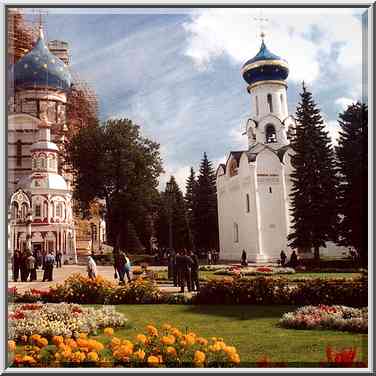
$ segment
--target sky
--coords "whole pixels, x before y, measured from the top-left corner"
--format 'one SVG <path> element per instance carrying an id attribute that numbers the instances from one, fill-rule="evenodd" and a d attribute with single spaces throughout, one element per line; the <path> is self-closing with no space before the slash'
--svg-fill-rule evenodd
<path id="1" fill-rule="evenodd" d="M 97 93 L 101 120 L 125 117 L 140 125 L 144 135 L 160 143 L 165 174 L 159 179 L 162 190 L 170 175 L 174 175 L 183 192 L 191 165 L 196 171 L 205 151 L 215 167 L 226 160 L 230 150 L 247 150 L 247 139 L 242 133 L 250 111 L 250 98 L 240 72 L 242 64 L 257 53 L 260 47 L 260 27 L 266 33 L 265 42 L 270 51 L 287 60 L 289 64 L 288 91 L 289 113 L 295 115 L 303 80 L 311 92 L 320 109 L 334 144 L 338 133 L 338 114 L 355 101 L 364 100 L 362 90 L 363 31 L 365 27 L 362 16 L 366 9 L 296 9 L 290 8 L 270 9 L 203 9 L 88 9 L 50 8 L 44 19 L 47 40 L 59 39 L 67 41 L 70 46 L 72 70 L 89 83 Z M 261 23 L 257 20 L 260 16 L 269 20 Z M 31 14 L 26 17 L 35 19 L 35 15 Z"/>

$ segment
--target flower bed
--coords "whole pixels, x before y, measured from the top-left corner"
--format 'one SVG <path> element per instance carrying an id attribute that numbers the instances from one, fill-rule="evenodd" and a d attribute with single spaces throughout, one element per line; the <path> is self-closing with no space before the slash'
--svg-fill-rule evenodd
<path id="1" fill-rule="evenodd" d="M 49 288 L 49 290 L 38 290 L 32 289 L 21 294 L 15 289 L 11 291 L 10 300 L 14 302 L 35 302 L 39 301 L 57 303 L 63 302 L 85 304 L 134 304 L 139 303 L 143 304 L 158 303 L 163 299 L 163 295 L 159 289 L 153 281 L 147 278 L 138 278 L 131 282 L 123 285 L 116 284 L 99 276 L 93 280 L 85 276 L 78 273 L 69 277 L 61 284 L 57 284 Z"/>
<path id="2" fill-rule="evenodd" d="M 293 268 L 283 267 L 262 266 L 256 267 L 248 267 L 232 266 L 222 268 L 214 272 L 215 275 L 221 275 L 234 276 L 238 275 L 245 276 L 254 276 L 269 275 L 288 274 L 292 274 L 296 272 Z"/>
<path id="3" fill-rule="evenodd" d="M 343 280 L 334 280 L 312 279 L 294 283 L 285 278 L 265 277 L 257 277 L 253 279 L 233 277 L 226 277 L 222 279 L 211 280 L 206 284 L 201 287 L 200 291 L 194 299 L 194 303 L 203 304 L 289 304 L 302 305 L 335 304 L 351 306 L 367 306 L 367 279 L 362 278 Z"/>
<path id="4" fill-rule="evenodd" d="M 320 305 L 318 306 L 307 306 L 297 309 L 296 311 L 287 313 L 283 315 L 280 321 L 280 325 L 287 328 L 300 329 L 333 329 L 337 330 L 364 333 L 368 333 L 368 308 L 359 309 L 343 306 L 333 305 L 335 306 Z"/>
<path id="5" fill-rule="evenodd" d="M 113 336 L 114 332 L 111 328 L 105 328 L 104 333 L 107 337 L 100 342 L 89 337 L 84 333 L 78 333 L 74 338 L 67 336 L 54 336 L 49 340 L 38 335 L 25 337 L 23 346 L 16 346 L 15 340 L 8 341 L 9 363 L 16 367 L 28 366 L 41 367 L 45 366 L 52 367 L 76 366 L 109 367 L 216 367 L 226 367 L 237 366 L 240 362 L 240 358 L 235 347 L 229 346 L 220 338 L 205 339 L 192 332 L 183 334 L 180 330 L 166 323 L 159 329 L 148 324 L 145 333 L 138 334 L 134 340 L 122 339 Z"/>
<path id="6" fill-rule="evenodd" d="M 55 335 L 71 336 L 76 332 L 82 332 L 94 334 L 101 328 L 108 326 L 118 327 L 122 327 L 127 324 L 127 320 L 122 313 L 116 312 L 113 306 L 107 306 L 96 309 L 91 307 L 83 307 L 77 304 L 68 304 L 64 303 L 56 304 L 50 304 L 35 303 L 33 304 L 11 304 L 9 307 L 8 318 L 9 338 L 14 339 L 20 339 L 24 336 L 35 334 L 51 337 Z"/>

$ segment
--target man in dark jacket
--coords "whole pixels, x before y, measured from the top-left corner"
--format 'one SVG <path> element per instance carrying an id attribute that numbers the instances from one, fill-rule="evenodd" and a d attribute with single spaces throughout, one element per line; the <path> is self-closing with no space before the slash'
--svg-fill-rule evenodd
<path id="1" fill-rule="evenodd" d="M 189 257 L 192 259 L 193 263 L 191 269 L 191 289 L 194 291 L 199 291 L 199 261 L 197 256 L 194 252 L 190 251 L 189 253 Z"/>
<path id="2" fill-rule="evenodd" d="M 15 282 L 17 282 L 20 274 L 21 262 L 21 254 L 19 250 L 17 249 L 16 249 L 12 258 L 12 262 L 13 280 Z"/>
<path id="3" fill-rule="evenodd" d="M 45 280 L 52 281 L 53 281 L 53 270 L 55 262 L 54 252 L 51 249 L 47 255 L 46 255 L 44 263 L 44 269 L 43 282 L 47 281 Z"/>
<path id="4" fill-rule="evenodd" d="M 21 282 L 26 282 L 28 277 L 27 258 L 27 253 L 25 249 L 21 254 L 20 261 L 20 262 Z"/>
<path id="5" fill-rule="evenodd" d="M 191 289 L 191 271 L 193 264 L 193 260 L 187 254 L 186 250 L 181 251 L 181 266 L 180 270 L 181 274 L 180 281 L 181 292 L 185 293 L 184 292 L 185 285 L 187 285 L 187 288 L 190 293 Z"/>

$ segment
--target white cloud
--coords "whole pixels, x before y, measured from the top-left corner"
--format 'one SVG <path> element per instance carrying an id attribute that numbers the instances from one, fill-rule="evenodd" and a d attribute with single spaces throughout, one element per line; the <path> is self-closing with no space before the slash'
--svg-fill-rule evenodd
<path id="1" fill-rule="evenodd" d="M 342 97 L 340 98 L 339 98 L 334 102 L 342 109 L 340 110 L 345 110 L 348 106 L 356 102 L 356 100 L 350 98 Z"/>
<path id="2" fill-rule="evenodd" d="M 333 43 L 339 43 L 339 52 L 337 62 L 341 69 L 348 70 L 360 65 L 362 60 L 361 39 L 361 23 L 358 17 L 354 17 L 354 11 L 349 9 L 292 9 L 263 9 L 263 16 L 269 19 L 266 41 L 268 48 L 275 53 L 288 60 L 290 68 L 290 80 L 311 82 L 319 77 L 320 69 L 320 61 L 323 54 L 329 54 Z M 241 64 L 256 54 L 260 45 L 258 34 L 258 25 L 254 18 L 259 16 L 259 10 L 255 9 L 205 9 L 198 15 L 191 15 L 191 21 L 183 24 L 190 37 L 185 54 L 192 58 L 197 67 L 204 69 L 208 68 L 212 60 L 222 55 L 227 55 L 237 64 Z M 320 34 L 313 42 L 311 35 L 313 30 Z M 360 13 L 359 9 L 356 14 Z"/>
<path id="3" fill-rule="evenodd" d="M 185 194 L 186 188 L 186 181 L 190 173 L 190 166 L 176 167 L 172 167 L 166 166 L 165 168 L 165 172 L 164 174 L 160 176 L 160 181 L 159 188 L 162 192 L 163 191 L 165 190 L 166 184 L 169 180 L 171 176 L 174 176 L 177 183 L 183 194 Z"/>
<path id="4" fill-rule="evenodd" d="M 335 145 L 335 147 L 338 143 L 338 141 L 339 135 L 340 127 L 337 121 L 335 120 L 331 120 L 326 123 L 326 127 L 330 137 L 331 137 L 333 145 Z"/>

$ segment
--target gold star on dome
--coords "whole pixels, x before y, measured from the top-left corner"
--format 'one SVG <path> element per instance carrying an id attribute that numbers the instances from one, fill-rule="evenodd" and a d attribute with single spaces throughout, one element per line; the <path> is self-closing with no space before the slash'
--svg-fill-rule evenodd
<path id="1" fill-rule="evenodd" d="M 52 59 L 51 62 L 52 63 L 54 64 L 55 63 L 55 59 Z"/>
<path id="2" fill-rule="evenodd" d="M 43 68 L 47 69 L 47 64 L 43 64 Z"/>
<path id="3" fill-rule="evenodd" d="M 27 69 L 28 68 L 28 64 L 24 64 L 24 68 Z"/>

